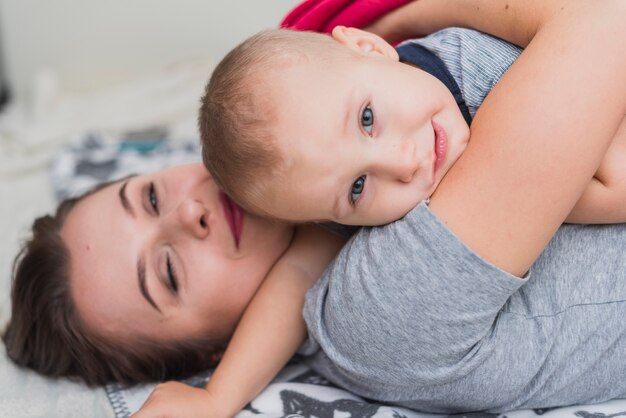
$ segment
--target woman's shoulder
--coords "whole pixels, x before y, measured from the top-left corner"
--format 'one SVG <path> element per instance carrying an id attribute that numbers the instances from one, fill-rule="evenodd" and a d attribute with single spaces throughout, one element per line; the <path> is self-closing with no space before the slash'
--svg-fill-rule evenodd
<path id="1" fill-rule="evenodd" d="M 478 335 L 485 335 L 497 314 L 506 301 L 525 281 L 499 269 L 482 259 L 463 243 L 422 203 L 401 220 L 382 227 L 363 228 L 346 245 L 307 295 L 304 312 L 310 336 L 326 352 L 336 353 L 336 362 L 354 364 L 354 353 L 357 348 L 364 356 L 357 363 L 376 369 L 375 373 L 387 381 L 390 365 L 366 361 L 391 340 L 395 343 L 391 350 L 406 346 L 411 356 L 420 362 L 455 365 L 460 364 L 459 359 L 471 352 Z M 422 379 L 429 382 L 449 378 L 443 375 L 432 376 L 432 370 L 419 377 L 424 369 L 417 368 L 408 372 L 407 379 Z M 449 349 L 433 352 L 429 347 L 436 343 Z M 390 352 L 386 357 L 401 360 Z M 439 369 L 441 373 L 448 373 L 444 367 Z M 473 367 L 468 362 L 462 367 Z"/>

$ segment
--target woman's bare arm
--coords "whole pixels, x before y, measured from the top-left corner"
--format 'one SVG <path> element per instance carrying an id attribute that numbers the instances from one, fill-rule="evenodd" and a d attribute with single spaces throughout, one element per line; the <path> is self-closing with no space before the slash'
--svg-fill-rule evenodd
<path id="1" fill-rule="evenodd" d="M 392 44 L 405 39 L 422 37 L 447 27 L 466 27 L 485 32 L 503 39 L 522 47 L 526 47 L 537 31 L 540 25 L 548 20 L 548 15 L 557 9 L 544 0 L 415 0 L 385 15 L 364 29 L 382 37 Z"/>
<path id="2" fill-rule="evenodd" d="M 529 13 L 529 20 L 536 19 L 536 34 L 524 52 L 486 99 L 473 122 L 471 139 L 466 151 L 446 176 L 432 198 L 430 207 L 463 241 L 485 258 L 505 270 L 517 275 L 525 273 L 571 210 L 596 171 L 626 111 L 626 50 L 622 47 L 626 35 L 626 3 L 618 1 L 581 1 L 549 1 L 539 14 L 536 9 Z M 526 19 L 521 7 L 515 19 Z"/>

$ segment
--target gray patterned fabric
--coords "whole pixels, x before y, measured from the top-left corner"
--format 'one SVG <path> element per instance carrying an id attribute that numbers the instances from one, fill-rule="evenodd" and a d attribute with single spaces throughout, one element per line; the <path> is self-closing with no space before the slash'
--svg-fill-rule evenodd
<path id="1" fill-rule="evenodd" d="M 132 132 L 118 138 L 108 136 L 95 132 L 82 135 L 65 147 L 51 165 L 50 174 L 56 197 L 60 200 L 81 194 L 102 182 L 122 178 L 132 174 L 141 174 L 180 164 L 201 161 L 199 139 L 177 140 L 170 139 L 165 129 L 157 127 L 139 132 Z"/>
<path id="2" fill-rule="evenodd" d="M 626 401 L 613 401 L 602 404 L 549 409 L 522 410 L 499 414 L 481 412 L 458 415 L 437 415 L 422 413 L 399 407 L 375 403 L 334 386 L 302 364 L 292 363 L 286 367 L 278 377 L 254 400 L 239 413 L 235 418 L 259 418 L 263 417 L 282 418 L 496 418 L 572 418 L 604 418 L 626 416 Z M 115 411 L 117 418 L 127 418 L 140 407 L 155 386 L 147 385 L 124 389 L 118 385 L 108 385 L 107 392 Z M 209 371 L 185 382 L 196 387 L 203 387 L 211 376 Z"/>

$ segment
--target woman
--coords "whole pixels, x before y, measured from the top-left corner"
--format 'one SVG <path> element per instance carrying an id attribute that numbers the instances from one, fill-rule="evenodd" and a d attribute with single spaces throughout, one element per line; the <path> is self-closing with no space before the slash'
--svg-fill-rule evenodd
<path id="1" fill-rule="evenodd" d="M 33 227 L 33 238 L 23 250 L 21 262 L 16 264 L 13 294 L 13 319 L 3 337 L 10 357 L 18 363 L 52 376 L 79 375 L 89 384 L 101 384 L 110 380 L 125 382 L 150 381 L 156 378 L 189 373 L 216 362 L 210 347 L 220 348 L 252 295 L 274 262 L 283 252 L 291 239 L 292 228 L 245 214 L 241 220 L 245 226 L 236 244 L 231 226 L 237 215 L 236 208 L 218 190 L 202 164 L 175 167 L 145 176 L 132 177 L 100 188 L 79 199 L 66 201 L 59 208 L 55 217 L 46 216 L 37 220 Z M 194 322 L 194 316 L 220 317 L 219 323 Z M 169 277 L 172 269 L 176 272 L 177 285 Z M 31 325 L 23 324 L 30 318 L 37 318 Z M 181 292 L 177 298 L 174 293 L 174 285 Z"/>
<path id="2" fill-rule="evenodd" d="M 625 56 L 618 40 L 623 38 L 623 7 L 617 2 L 552 2 L 532 11 L 550 23 L 537 24 L 537 37 L 489 97 L 473 123 L 472 139 L 465 154 L 447 175 L 427 207 L 420 206 L 405 219 L 385 227 L 363 230 L 343 251 L 308 296 L 305 312 L 313 348 L 308 350 L 311 365 L 338 384 L 364 396 L 434 411 L 487 409 L 496 410 L 522 406 L 550 406 L 625 395 L 602 387 L 575 387 L 574 376 L 559 376 L 563 387 L 582 391 L 559 392 L 539 370 L 556 358 L 525 345 L 518 351 L 508 343 L 493 345 L 504 330 L 499 312 L 512 292 L 521 307 L 533 308 L 533 299 L 523 301 L 523 296 L 539 297 L 542 289 L 558 295 L 550 286 L 582 270 L 588 258 L 575 257 L 572 241 L 591 241 L 596 262 L 587 267 L 591 276 L 605 275 L 608 261 L 616 277 L 624 273 L 626 261 L 619 255 L 605 252 L 626 239 L 624 226 L 562 228 L 532 270 L 531 277 L 525 276 L 568 214 L 598 166 L 625 112 Z M 212 199 L 192 192 L 180 175 L 169 181 L 158 174 L 119 183 L 83 199 L 58 228 L 67 250 L 62 256 L 69 281 L 63 294 L 64 320 L 73 322 L 60 344 L 105 362 L 105 356 L 122 345 L 133 356 L 127 361 L 117 358 L 123 369 L 111 362 L 97 369 L 91 382 L 124 376 L 131 363 L 141 365 L 133 376 L 150 377 L 149 365 L 160 353 L 141 364 L 142 353 L 213 330 L 218 345 L 228 333 L 259 283 L 289 241 L 290 228 L 247 217 L 240 243 L 244 250 L 246 230 L 259 231 L 268 242 L 254 245 L 258 253 L 228 253 L 237 243 L 238 221 L 231 242 L 213 243 L 210 220 L 220 193 L 214 189 Z M 528 5 L 509 1 L 511 25 L 488 22 L 488 10 L 495 5 L 467 0 L 468 9 L 455 17 L 525 46 L 530 38 L 512 25 Z M 412 287 L 424 288 L 427 283 L 450 284 L 448 291 L 454 298 L 419 307 L 417 314 L 399 316 L 395 313 L 414 306 Z M 15 297 L 13 321 L 4 339 L 14 359 L 29 331 L 15 305 L 37 304 Z M 501 365 L 540 352 L 545 358 L 529 358 L 515 368 L 514 377 L 471 380 L 484 364 Z M 550 333 L 560 330 L 542 326 L 519 329 L 514 343 L 529 342 L 550 349 Z M 440 355 L 413 358 L 429 351 L 460 358 L 463 373 L 450 377 Z M 503 288 L 501 306 L 483 302 L 472 289 L 490 287 Z M 600 363 L 614 367 L 622 352 L 610 348 L 622 341 L 618 338 L 604 343 Z M 472 342 L 455 338 L 459 329 L 475 326 L 482 338 Z M 44 371 L 49 360 L 40 352 L 21 362 Z M 607 282 L 598 283 L 602 299 L 598 307 L 622 305 L 605 297 Z M 107 236 L 113 225 L 133 231 L 119 240 Z M 559 346 L 582 347 L 572 333 L 558 340 Z M 458 310 L 456 296 L 466 302 L 464 318 L 445 316 Z M 93 366 L 55 369 L 54 375 L 82 372 Z M 232 264 L 246 283 L 233 283 L 231 273 L 223 267 Z M 568 268 L 552 281 L 543 271 L 557 272 L 567 263 Z M 371 289 L 394 286 L 382 299 Z M 214 265 L 208 263 L 200 245 L 216 256 Z M 228 203 L 221 209 L 235 218 L 238 211 Z M 416 388 L 416 379 L 431 380 L 432 386 Z M 418 248 L 403 238 L 414 230 Z M 215 226 L 216 236 L 224 237 L 224 221 Z M 605 324 L 618 325 L 609 313 L 603 311 Z M 228 293 L 232 285 L 245 289 L 244 295 Z M 422 1 L 412 4 L 427 8 L 441 2 Z M 574 328 L 586 338 L 594 332 L 583 327 Z M 536 292 L 515 291 L 524 283 Z M 99 226 L 101 212 L 112 218 Z M 533 388 L 534 375 L 546 379 Z M 206 297 L 216 297 L 216 304 L 204 304 Z M 224 316 L 218 325 L 211 319 L 217 315 Z M 422 268 L 424 273 L 415 280 L 415 270 Z M 607 370 L 621 377 L 621 368 Z M 431 232 L 420 230 L 422 224 L 431 227 Z M 430 254 L 414 251 L 430 247 Z M 207 179 L 196 174 L 197 184 Z M 419 388 L 423 397 L 412 398 Z"/>

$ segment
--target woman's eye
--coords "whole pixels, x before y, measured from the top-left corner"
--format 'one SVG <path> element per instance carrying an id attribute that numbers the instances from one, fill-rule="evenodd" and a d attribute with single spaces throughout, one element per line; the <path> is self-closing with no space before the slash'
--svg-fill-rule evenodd
<path id="1" fill-rule="evenodd" d="M 373 128 L 374 120 L 374 114 L 372 109 L 370 105 L 367 105 L 362 111 L 360 119 L 360 123 L 363 129 L 371 136 Z"/>
<path id="2" fill-rule="evenodd" d="M 176 294 L 178 290 L 178 283 L 175 272 L 172 265 L 169 254 L 166 257 L 166 264 L 168 280 L 168 286 L 172 292 Z"/>
<path id="3" fill-rule="evenodd" d="M 361 195 L 364 189 L 366 177 L 367 176 L 363 175 L 358 178 L 353 184 L 351 189 L 350 200 L 351 205 L 355 205 L 360 198 Z"/>
<path id="4" fill-rule="evenodd" d="M 148 200 L 150 205 L 157 215 L 159 214 L 159 209 L 158 200 L 154 184 L 152 181 L 149 186 L 148 193 Z"/>

